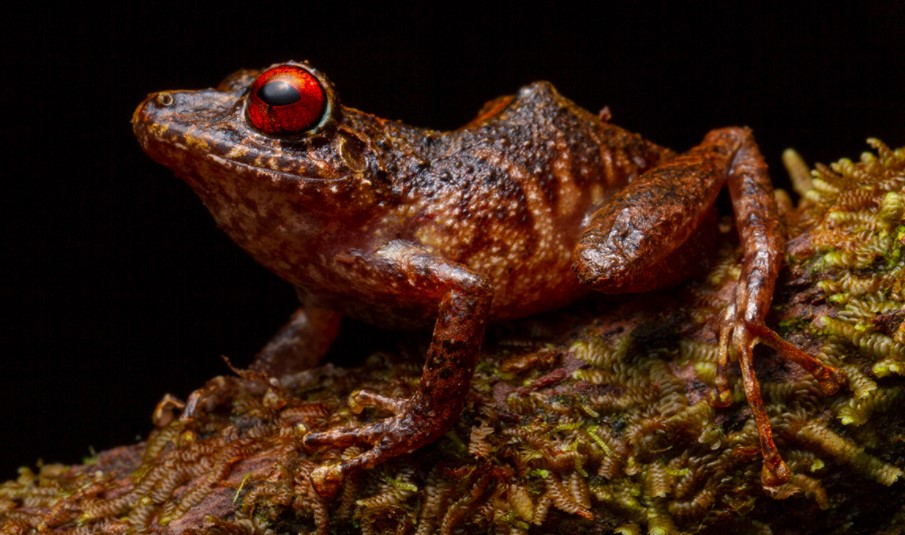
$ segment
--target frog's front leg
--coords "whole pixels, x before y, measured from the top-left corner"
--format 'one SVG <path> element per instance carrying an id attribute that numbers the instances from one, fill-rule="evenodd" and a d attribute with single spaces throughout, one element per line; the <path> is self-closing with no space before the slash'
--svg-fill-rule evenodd
<path id="1" fill-rule="evenodd" d="M 343 447 L 354 444 L 371 444 L 371 448 L 358 456 L 340 463 L 320 466 L 311 473 L 312 482 L 320 495 L 334 494 L 345 476 L 358 470 L 373 467 L 393 457 L 409 453 L 435 440 L 449 429 L 463 408 L 475 369 L 493 294 L 492 286 L 486 278 L 460 265 L 450 262 L 408 242 L 393 242 L 381 248 L 374 256 L 366 258 L 360 253 L 352 253 L 347 261 L 357 280 L 367 280 L 395 292 L 414 293 L 432 308 L 436 306 L 436 321 L 418 389 L 410 399 L 398 400 L 363 391 L 353 393 L 350 402 L 356 410 L 369 406 L 392 411 L 394 416 L 364 426 L 309 433 L 304 440 L 306 445 Z"/>
<path id="2" fill-rule="evenodd" d="M 262 372 L 272 377 L 280 378 L 292 373 L 309 369 L 317 365 L 327 353 L 339 330 L 341 315 L 334 310 L 308 305 L 304 294 L 299 291 L 299 297 L 303 304 L 291 317 L 289 321 L 283 326 L 257 354 L 251 366 L 252 370 Z"/>
<path id="3" fill-rule="evenodd" d="M 292 373 L 310 369 L 318 364 L 326 353 L 337 334 L 341 316 L 336 311 L 310 306 L 303 306 L 294 313 L 287 324 L 278 331 L 257 355 L 250 368 L 255 371 L 277 379 L 289 377 Z M 191 393 L 179 418 L 187 422 L 200 413 L 210 412 L 216 408 L 230 401 L 234 395 L 234 385 L 221 377 L 217 377 Z"/>
<path id="4" fill-rule="evenodd" d="M 768 487 L 787 482 L 790 474 L 775 445 L 753 365 L 753 346 L 761 341 L 803 367 L 817 379 L 825 393 L 833 393 L 845 379 L 841 372 L 820 362 L 782 339 L 765 325 L 785 246 L 765 164 L 749 130 L 742 128 L 726 128 L 710 132 L 699 146 L 645 173 L 594 214 L 575 251 L 575 268 L 582 281 L 603 292 L 643 291 L 674 283 L 694 259 L 689 257 L 687 242 L 699 232 L 698 228 L 711 208 L 724 182 L 728 181 L 743 253 L 741 276 L 733 297 L 722 320 L 716 403 L 722 405 L 728 404 L 730 397 L 726 369 L 729 352 L 737 352 L 745 393 L 758 429 L 764 464 L 761 481 Z"/>

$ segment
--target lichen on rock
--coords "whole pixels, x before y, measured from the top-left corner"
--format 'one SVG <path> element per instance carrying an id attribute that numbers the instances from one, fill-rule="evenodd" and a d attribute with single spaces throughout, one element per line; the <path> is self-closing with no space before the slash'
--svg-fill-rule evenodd
<path id="1" fill-rule="evenodd" d="M 768 490 L 761 485 L 758 435 L 734 369 L 734 402 L 726 409 L 711 405 L 716 371 L 718 319 L 740 271 L 734 233 L 727 230 L 709 276 L 670 291 L 611 299 L 596 296 L 561 311 L 491 327 L 464 412 L 452 430 L 434 444 L 349 479 L 335 498 L 327 500 L 315 493 L 307 476 L 319 464 L 354 455 L 359 450 L 307 449 L 301 441 L 307 430 L 358 424 L 383 416 L 371 410 L 355 416 L 344 402 L 352 391 L 364 387 L 387 396 L 407 396 L 418 386 L 422 337 L 400 338 L 397 352 L 372 354 L 360 367 L 343 369 L 328 365 L 299 373 L 279 385 L 248 371 L 212 380 L 207 387 L 218 393 L 215 402 L 188 420 L 169 416 L 180 408 L 178 401 L 166 400 L 157 408 L 157 426 L 142 443 L 103 452 L 81 466 L 44 465 L 37 471 L 22 467 L 18 479 L 0 484 L 0 533 L 476 533 L 715 533 L 735 529 L 743 533 L 894 533 L 905 517 L 905 426 L 901 418 L 905 389 L 905 149 L 892 150 L 871 139 L 875 153 L 818 168 L 795 182 L 804 190 L 800 206 L 785 215 L 791 235 L 787 266 L 774 298 L 774 323 L 787 339 L 847 374 L 847 387 L 826 397 L 812 376 L 758 346 L 757 369 L 778 447 L 794 473 L 788 484 Z"/>

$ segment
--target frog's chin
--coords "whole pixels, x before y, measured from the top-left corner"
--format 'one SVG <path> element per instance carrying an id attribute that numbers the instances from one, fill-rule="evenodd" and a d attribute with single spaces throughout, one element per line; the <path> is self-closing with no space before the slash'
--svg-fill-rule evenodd
<path id="1" fill-rule="evenodd" d="M 264 180 L 312 183 L 339 183 L 350 179 L 353 175 L 349 174 L 333 177 L 320 177 L 300 175 L 280 170 L 256 166 L 236 160 L 232 160 L 226 157 L 211 153 L 206 156 L 215 164 L 225 170 L 243 174 L 249 174 L 253 176 L 257 179 Z"/>

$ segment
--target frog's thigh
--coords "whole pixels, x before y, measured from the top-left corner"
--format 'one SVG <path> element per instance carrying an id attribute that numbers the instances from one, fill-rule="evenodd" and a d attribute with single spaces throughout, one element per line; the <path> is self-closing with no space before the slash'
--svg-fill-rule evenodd
<path id="1" fill-rule="evenodd" d="M 673 284 L 687 277 L 700 267 L 701 256 L 709 257 L 708 242 L 713 243 L 713 205 L 726 177 L 736 145 L 712 140 L 709 135 L 701 145 L 643 174 L 596 211 L 580 238 L 573 255 L 574 267 L 581 281 L 599 291 L 613 293 L 645 291 Z"/>
<path id="2" fill-rule="evenodd" d="M 705 274 L 710 266 L 716 246 L 716 241 L 718 232 L 717 213 L 715 209 L 711 209 L 702 224 L 683 242 L 656 263 L 635 264 L 635 269 L 628 272 L 628 276 L 623 275 L 617 279 L 604 273 L 596 281 L 588 283 L 598 291 L 608 293 L 644 292 L 673 286 L 691 278 Z"/>

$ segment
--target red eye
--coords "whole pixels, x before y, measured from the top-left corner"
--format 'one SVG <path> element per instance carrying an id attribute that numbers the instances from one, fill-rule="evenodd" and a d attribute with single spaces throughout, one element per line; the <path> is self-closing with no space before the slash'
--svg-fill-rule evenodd
<path id="1" fill-rule="evenodd" d="M 257 77 L 250 89 L 246 109 L 248 120 L 253 127 L 267 134 L 291 134 L 306 131 L 317 125 L 326 107 L 326 96 L 323 88 L 315 76 L 302 67 L 291 65 L 284 65 L 269 69 Z"/>

